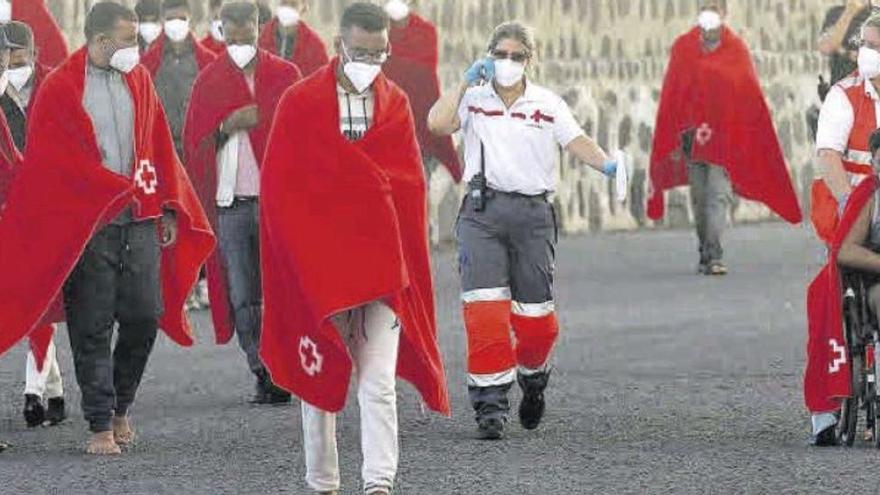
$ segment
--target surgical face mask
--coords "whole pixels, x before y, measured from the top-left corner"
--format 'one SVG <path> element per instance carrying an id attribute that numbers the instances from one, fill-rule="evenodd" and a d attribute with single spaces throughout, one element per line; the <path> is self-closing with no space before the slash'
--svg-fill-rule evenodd
<path id="1" fill-rule="evenodd" d="M 358 93 L 362 93 L 368 89 L 372 84 L 381 71 L 381 64 L 374 64 L 358 61 L 353 61 L 348 54 L 347 49 L 343 42 L 342 47 L 343 53 L 348 61 L 343 65 L 343 71 Z"/>
<path id="2" fill-rule="evenodd" d="M 6 72 L 10 83 L 17 91 L 21 91 L 30 79 L 33 74 L 33 67 L 29 65 L 19 67 L 12 69 L 8 69 Z"/>
<path id="3" fill-rule="evenodd" d="M 494 78 L 497 83 L 503 87 L 511 87 L 517 84 L 523 79 L 525 71 L 525 64 L 508 59 L 494 60 L 495 72 Z"/>
<path id="4" fill-rule="evenodd" d="M 402 0 L 389 0 L 385 6 L 385 9 L 390 18 L 394 21 L 400 21 L 409 16 L 410 10 L 409 5 Z"/>
<path id="5" fill-rule="evenodd" d="M 0 0 L 0 23 L 9 23 L 12 19 L 12 8 L 10 0 Z"/>
<path id="6" fill-rule="evenodd" d="M 210 32 L 213 39 L 219 42 L 224 41 L 224 37 L 222 29 L 222 20 L 216 20 L 211 23 Z"/>
<path id="7" fill-rule="evenodd" d="M 164 30 L 169 39 L 173 42 L 180 43 L 188 37 L 190 30 L 189 22 L 187 20 L 177 19 L 173 19 L 165 22 L 164 26 Z"/>
<path id="8" fill-rule="evenodd" d="M 257 53 L 257 48 L 253 45 L 227 45 L 227 51 L 230 57 L 239 68 L 244 69 L 253 59 Z"/>
<path id="9" fill-rule="evenodd" d="M 130 47 L 116 50 L 110 58 L 110 66 L 118 71 L 126 74 L 132 71 L 140 62 L 139 49 L 137 45 Z"/>
<path id="10" fill-rule="evenodd" d="M 277 17 L 280 24 L 284 27 L 289 27 L 294 25 L 298 23 L 300 19 L 300 15 L 299 11 L 295 8 L 288 6 L 279 6 L 277 10 Z"/>
<path id="11" fill-rule="evenodd" d="M 722 24 L 722 19 L 720 14 L 713 10 L 703 10 L 698 17 L 697 23 L 699 27 L 705 31 L 711 31 L 720 28 Z"/>
<path id="12" fill-rule="evenodd" d="M 162 27 L 157 23 L 148 22 L 144 22 L 139 24 L 139 33 L 144 40 L 147 44 L 151 44 L 158 38 L 162 31 Z"/>
<path id="13" fill-rule="evenodd" d="M 859 74 L 866 79 L 873 79 L 880 76 L 880 53 L 876 50 L 866 47 L 860 47 L 858 54 L 858 66 Z"/>

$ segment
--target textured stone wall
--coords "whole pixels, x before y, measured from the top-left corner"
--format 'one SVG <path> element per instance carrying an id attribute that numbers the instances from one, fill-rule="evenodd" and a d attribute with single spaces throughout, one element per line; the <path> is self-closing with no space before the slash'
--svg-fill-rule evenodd
<path id="1" fill-rule="evenodd" d="M 437 23 L 441 31 L 442 79 L 447 86 L 454 85 L 469 62 L 483 53 L 491 28 L 504 20 L 516 18 L 532 24 L 537 30 L 540 61 L 533 74 L 535 80 L 556 90 L 569 102 L 587 131 L 606 149 L 623 148 L 634 158 L 631 199 L 623 206 L 611 202 L 609 181 L 560 155 L 560 186 L 557 199 L 565 232 L 577 232 L 624 229 L 653 225 L 644 216 L 644 203 L 647 189 L 646 170 L 657 99 L 670 46 L 675 37 L 690 27 L 696 16 L 697 0 L 420 0 L 421 12 Z M 816 77 L 823 69 L 823 62 L 814 49 L 825 10 L 843 0 L 730 0 L 729 23 L 749 41 L 796 186 L 803 199 L 812 176 L 811 153 L 804 116 L 805 109 L 816 100 Z M 348 0 L 312 0 L 313 9 L 309 19 L 327 39 L 333 34 L 335 23 Z M 67 30 L 76 34 L 88 0 L 49 0 Z M 667 224 L 686 225 L 691 217 L 686 189 L 669 193 Z M 735 206 L 733 216 L 736 221 L 767 219 L 770 215 L 764 207 L 744 201 Z M 447 231 L 456 199 L 448 197 L 442 223 Z"/>

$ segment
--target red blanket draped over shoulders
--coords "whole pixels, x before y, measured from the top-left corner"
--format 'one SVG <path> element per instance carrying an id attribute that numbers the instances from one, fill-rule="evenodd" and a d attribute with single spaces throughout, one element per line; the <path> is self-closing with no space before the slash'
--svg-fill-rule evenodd
<path id="1" fill-rule="evenodd" d="M 727 171 L 736 193 L 743 197 L 763 203 L 788 222 L 799 223 L 802 217 L 798 202 L 759 81 L 746 44 L 725 25 L 722 32 L 721 44 L 714 52 L 703 53 L 699 28 L 695 28 L 677 39 L 673 46 L 658 109 L 650 166 L 650 195 L 648 203 L 648 216 L 653 219 L 661 219 L 665 211 L 664 193 L 668 190 L 688 183 L 687 162 L 681 151 L 681 134 L 688 129 L 696 130 L 691 160 L 723 166 Z"/>
<path id="2" fill-rule="evenodd" d="M 37 52 L 37 62 L 53 68 L 61 64 L 68 57 L 68 47 L 63 34 L 45 4 L 43 0 L 12 0 L 12 18 L 17 21 L 23 22 L 29 25 L 33 31 L 35 45 Z"/>
<path id="3" fill-rule="evenodd" d="M 425 19 L 415 14 L 410 14 L 407 24 L 401 28 L 392 24 L 390 35 L 392 55 L 383 67 L 385 74 L 407 94 L 413 111 L 417 137 L 423 153 L 433 157 L 445 166 L 456 181 L 460 181 L 462 176 L 462 166 L 451 136 L 435 136 L 428 129 L 427 121 L 429 110 L 440 97 L 440 85 L 438 77 L 438 40 L 436 27 Z"/>
<path id="4" fill-rule="evenodd" d="M 807 364 L 804 380 L 804 397 L 807 408 L 813 413 L 835 412 L 839 409 L 841 400 L 851 394 L 851 379 L 843 330 L 841 277 L 837 261 L 840 248 L 862 211 L 877 189 L 879 183 L 876 175 L 861 182 L 851 195 L 838 228 L 831 243 L 827 264 L 810 284 L 807 295 L 808 329 Z"/>
<path id="5" fill-rule="evenodd" d="M 197 278 L 199 269 L 214 246 L 213 234 L 195 193 L 175 153 L 167 122 L 147 71 L 139 66 L 124 77 L 133 97 L 135 116 L 135 158 L 133 178 L 123 177 L 103 167 L 91 121 L 82 104 L 88 53 L 82 48 L 46 78 L 29 115 L 28 146 L 23 163 L 12 184 L 0 222 L 0 305 L 0 353 L 4 351 L 50 317 L 49 311 L 63 284 L 94 233 L 131 204 L 136 219 L 159 218 L 167 209 L 176 212 L 179 231 L 177 243 L 162 250 L 161 271 L 164 309 L 159 326 L 177 343 L 188 346 L 192 343 L 191 329 L 184 313 L 184 303 Z"/>
<path id="6" fill-rule="evenodd" d="M 296 44 L 291 61 L 298 67 L 304 76 L 308 76 L 329 62 L 326 46 L 317 33 L 301 19 L 298 24 Z M 259 38 L 259 47 L 276 55 L 280 54 L 276 39 L 276 34 L 279 24 L 277 18 L 274 18 L 264 26 Z"/>
<path id="7" fill-rule="evenodd" d="M 209 34 L 200 40 L 201 44 L 207 49 L 216 55 L 219 55 L 226 50 L 226 46 L 224 42 L 216 40 L 211 34 Z"/>
<path id="8" fill-rule="evenodd" d="M 410 110 L 404 93 L 380 74 L 373 86 L 376 100 L 374 123 L 361 141 L 347 142 L 340 132 L 335 73 L 338 60 L 291 88 L 282 100 L 271 135 L 262 173 L 261 234 L 265 311 L 260 353 L 275 382 L 322 410 L 340 411 L 344 406 L 353 365 L 345 345 L 330 319 L 334 314 L 378 300 L 386 301 L 401 319 L 402 331 L 397 374 L 414 384 L 430 408 L 448 414 L 450 410 L 443 364 L 437 343 L 433 289 L 427 234 L 425 182 Z"/>
<path id="9" fill-rule="evenodd" d="M 251 94 L 243 73 L 228 56 L 222 55 L 201 73 L 194 84 L 184 132 L 184 145 L 186 166 L 207 215 L 213 227 L 217 228 L 216 193 L 217 186 L 216 143 L 215 136 L 222 122 L 235 111 L 249 105 L 257 104 L 260 123 L 248 133 L 258 165 L 262 163 L 271 125 L 281 97 L 290 86 L 301 78 L 300 70 L 294 65 L 275 56 L 264 50 L 259 50 L 257 63 L 254 76 L 255 96 Z M 232 310 L 229 305 L 226 270 L 219 252 L 215 251 L 207 261 L 207 277 L 210 295 L 212 313 L 217 343 L 227 343 L 234 334 Z"/>
<path id="10" fill-rule="evenodd" d="M 168 40 L 165 35 L 161 35 L 150 47 L 146 53 L 141 57 L 141 63 L 150 73 L 154 79 L 160 68 L 163 57 L 165 45 Z M 193 51 L 198 69 L 201 71 L 208 65 L 215 60 L 216 56 L 214 53 L 205 47 L 190 33 L 188 40 L 193 44 Z"/>

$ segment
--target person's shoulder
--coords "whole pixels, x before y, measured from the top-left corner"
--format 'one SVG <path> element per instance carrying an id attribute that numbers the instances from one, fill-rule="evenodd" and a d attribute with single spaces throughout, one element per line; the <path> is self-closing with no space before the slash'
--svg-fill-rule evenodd
<path id="1" fill-rule="evenodd" d="M 566 104 L 562 97 L 552 90 L 539 84 L 529 81 L 527 90 L 532 98 L 555 105 Z"/>
<path id="2" fill-rule="evenodd" d="M 847 91 L 864 84 L 864 79 L 855 72 L 841 79 L 832 87 L 832 92 L 836 88 L 843 92 Z"/>

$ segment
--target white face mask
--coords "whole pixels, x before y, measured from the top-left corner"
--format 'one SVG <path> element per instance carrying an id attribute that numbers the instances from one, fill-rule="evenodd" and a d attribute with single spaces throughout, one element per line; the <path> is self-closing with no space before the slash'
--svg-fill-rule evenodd
<path id="1" fill-rule="evenodd" d="M 300 14 L 298 10 L 292 7 L 288 6 L 279 6 L 277 10 L 277 17 L 280 24 L 284 27 L 289 27 L 294 25 L 298 23 L 300 19 Z"/>
<path id="2" fill-rule="evenodd" d="M 257 48 L 253 45 L 227 45 L 227 51 L 230 57 L 239 68 L 244 69 L 253 60 L 257 53 Z"/>
<path id="3" fill-rule="evenodd" d="M 173 42 L 181 42 L 189 36 L 190 30 L 189 22 L 187 20 L 177 19 L 165 21 L 164 30 L 168 38 Z"/>
<path id="4" fill-rule="evenodd" d="M 137 46 L 130 47 L 116 50 L 111 57 L 110 62 L 110 66 L 118 71 L 126 74 L 130 72 L 140 63 L 139 47 Z"/>
<path id="5" fill-rule="evenodd" d="M 860 47 L 858 54 L 858 66 L 859 74 L 866 79 L 873 79 L 880 76 L 880 53 L 876 50 L 866 47 Z"/>
<path id="6" fill-rule="evenodd" d="M 358 93 L 362 93 L 370 87 L 378 76 L 381 71 L 381 66 L 377 65 L 360 62 L 348 62 L 343 66 L 343 71 Z"/>
<path id="7" fill-rule="evenodd" d="M 8 88 L 9 84 L 9 80 L 8 76 L 6 72 L 3 72 L 0 76 L 0 94 L 5 94 Z"/>
<path id="8" fill-rule="evenodd" d="M 8 69 L 6 73 L 10 83 L 19 92 L 28 82 L 33 74 L 33 67 L 29 65 L 12 69 Z"/>
<path id="9" fill-rule="evenodd" d="M 385 9 L 390 18 L 394 21 L 400 21 L 408 17 L 410 13 L 410 8 L 408 4 L 402 0 L 389 0 L 385 6 Z"/>
<path id="10" fill-rule="evenodd" d="M 704 10 L 698 15 L 697 25 L 705 31 L 711 31 L 720 28 L 722 24 L 722 19 L 720 14 L 713 10 Z"/>
<path id="11" fill-rule="evenodd" d="M 9 23 L 12 19 L 12 8 L 10 0 L 0 0 L 0 23 Z"/>
<path id="12" fill-rule="evenodd" d="M 139 24 L 139 33 L 144 40 L 147 44 L 151 44 L 158 38 L 162 31 L 162 27 L 157 23 L 146 22 Z"/>
<path id="13" fill-rule="evenodd" d="M 511 87 L 517 84 L 523 79 L 525 70 L 525 65 L 519 62 L 515 62 L 509 59 L 494 60 L 495 73 L 494 78 L 497 83 L 503 87 Z"/>
<path id="14" fill-rule="evenodd" d="M 211 23 L 210 32 L 213 39 L 219 42 L 224 41 L 224 37 L 222 29 L 222 20 L 216 20 Z"/>

